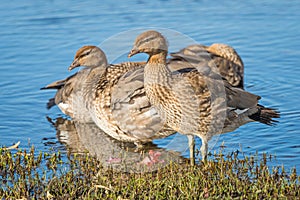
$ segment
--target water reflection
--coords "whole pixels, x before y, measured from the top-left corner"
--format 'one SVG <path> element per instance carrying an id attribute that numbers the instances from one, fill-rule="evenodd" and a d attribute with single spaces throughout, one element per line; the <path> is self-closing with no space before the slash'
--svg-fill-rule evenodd
<path id="1" fill-rule="evenodd" d="M 122 143 L 112 138 L 106 134 L 93 123 L 81 123 L 61 117 L 54 119 L 48 118 L 49 122 L 53 124 L 57 131 L 57 137 L 60 143 L 65 144 L 71 153 L 80 153 L 89 152 L 90 155 L 95 156 L 102 162 L 103 166 L 108 168 L 110 167 L 116 170 L 131 172 L 144 172 L 157 170 L 173 162 L 179 163 L 184 161 L 184 158 L 180 156 L 180 153 L 166 150 L 158 147 L 152 143 L 148 143 L 141 149 L 137 149 L 133 143 Z"/>

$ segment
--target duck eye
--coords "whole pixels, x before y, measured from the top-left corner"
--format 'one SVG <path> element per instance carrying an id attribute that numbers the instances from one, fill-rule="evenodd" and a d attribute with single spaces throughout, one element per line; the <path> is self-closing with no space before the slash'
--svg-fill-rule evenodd
<path id="1" fill-rule="evenodd" d="M 80 55 L 80 58 L 84 57 L 90 54 L 91 50 L 90 50 L 88 51 L 87 51 Z"/>

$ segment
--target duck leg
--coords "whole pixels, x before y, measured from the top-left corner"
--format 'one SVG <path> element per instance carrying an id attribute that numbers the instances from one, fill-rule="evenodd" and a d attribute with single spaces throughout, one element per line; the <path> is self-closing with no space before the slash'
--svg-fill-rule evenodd
<path id="1" fill-rule="evenodd" d="M 188 143 L 190 152 L 190 162 L 191 166 L 194 166 L 195 164 L 195 140 L 193 135 L 187 135 L 188 139 Z"/>
<path id="2" fill-rule="evenodd" d="M 207 159 L 208 145 L 208 141 L 206 139 L 202 138 L 201 137 L 202 143 L 202 145 L 200 149 L 202 158 L 202 161 L 206 161 Z"/>

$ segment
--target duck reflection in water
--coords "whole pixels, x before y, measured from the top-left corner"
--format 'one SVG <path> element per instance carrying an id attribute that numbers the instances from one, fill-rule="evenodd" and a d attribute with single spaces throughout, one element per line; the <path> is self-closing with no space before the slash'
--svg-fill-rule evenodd
<path id="1" fill-rule="evenodd" d="M 105 133 L 93 123 L 82 123 L 60 117 L 56 119 L 52 119 L 48 117 L 48 121 L 56 128 L 58 141 L 65 145 L 71 153 L 83 153 L 88 151 L 91 156 L 95 156 L 100 161 L 101 161 L 104 167 L 111 167 L 117 170 L 129 172 L 144 172 L 156 170 L 173 162 L 179 163 L 184 161 L 184 158 L 180 156 L 180 153 L 164 150 L 166 149 L 158 148 L 154 143 L 147 143 L 143 149 L 137 149 L 133 143 L 120 142 L 109 136 Z"/>

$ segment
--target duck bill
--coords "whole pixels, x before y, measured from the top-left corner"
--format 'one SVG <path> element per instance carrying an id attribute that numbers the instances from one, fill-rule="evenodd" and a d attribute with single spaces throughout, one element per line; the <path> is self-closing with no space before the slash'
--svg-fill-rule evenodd
<path id="1" fill-rule="evenodd" d="M 75 68 L 80 66 L 80 64 L 78 60 L 79 59 L 74 59 L 74 60 L 70 66 L 69 66 L 68 70 L 70 71 L 74 69 Z"/>
<path id="2" fill-rule="evenodd" d="M 139 53 L 140 53 L 138 49 L 134 48 L 133 48 L 128 55 L 128 59 L 129 58 Z"/>

